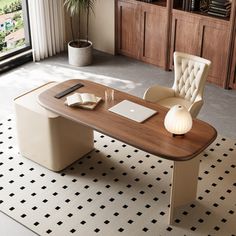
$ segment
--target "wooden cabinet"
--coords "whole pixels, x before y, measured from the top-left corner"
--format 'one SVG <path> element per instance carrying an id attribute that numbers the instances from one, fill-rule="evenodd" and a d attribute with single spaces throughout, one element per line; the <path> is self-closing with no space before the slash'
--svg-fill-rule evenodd
<path id="1" fill-rule="evenodd" d="M 161 67 L 165 67 L 166 58 L 167 32 L 167 12 L 165 7 L 160 6 L 132 0 L 128 1 L 122 0 L 117 0 L 117 14 L 116 12 L 117 19 L 117 52 L 123 55 L 126 55 Z"/>
<path id="2" fill-rule="evenodd" d="M 234 2 L 235 7 L 235 11 L 233 13 L 231 17 L 233 17 L 234 21 L 233 28 L 232 26 L 231 33 L 232 37 L 231 46 L 232 49 L 230 53 L 231 53 L 229 62 L 230 68 L 229 72 L 229 76 L 227 86 L 228 84 L 229 88 L 236 89 L 236 2 Z"/>
<path id="3" fill-rule="evenodd" d="M 171 41 L 170 62 L 170 68 L 172 68 L 173 62 L 173 55 L 174 51 L 184 52 L 189 54 L 198 55 L 199 47 L 199 38 L 200 40 L 199 33 L 199 21 L 198 17 L 195 17 L 190 15 L 185 12 L 178 11 L 174 11 L 173 13 L 172 20 L 172 26 Z"/>
<path id="4" fill-rule="evenodd" d="M 165 62 L 166 56 L 165 57 L 166 49 L 166 32 L 167 28 L 165 22 L 166 15 L 166 11 L 163 7 L 153 6 L 149 4 L 142 5 L 141 12 L 141 52 L 140 56 L 143 61 L 163 67 L 165 66 Z"/>
<path id="5" fill-rule="evenodd" d="M 208 59 L 212 62 L 212 66 L 209 72 L 208 81 L 222 87 L 227 88 L 229 85 L 235 89 L 235 78 L 236 48 L 236 43 L 231 43 L 234 39 L 235 35 L 236 22 L 235 18 L 236 12 L 236 1 L 232 1 L 231 12 L 231 16 L 226 18 L 211 16 L 205 12 L 195 11 L 183 11 L 183 0 L 157 0 L 149 3 L 133 0 L 116 0 L 116 52 L 149 63 L 159 66 L 167 70 L 173 68 L 173 52 L 178 51 L 199 56 Z M 234 44 L 234 56 L 232 52 Z"/>
<path id="6" fill-rule="evenodd" d="M 172 62 L 170 67 L 172 67 L 173 61 L 172 57 L 174 51 L 178 51 L 200 56 L 201 57 L 208 59 L 212 62 L 212 66 L 208 77 L 208 81 L 216 84 L 223 87 L 227 77 L 227 59 L 229 44 L 229 22 L 224 20 L 218 19 L 212 19 L 209 17 L 190 13 L 177 10 L 173 10 L 172 27 L 171 53 L 170 54 L 171 62 Z"/>
<path id="7" fill-rule="evenodd" d="M 140 22 L 139 5 L 135 2 L 122 1 L 118 1 L 117 10 L 118 8 L 117 15 L 117 27 L 119 34 L 118 32 L 117 42 L 118 52 L 121 54 L 132 57 L 136 59 L 139 59 L 140 40 Z"/>
<path id="8" fill-rule="evenodd" d="M 225 82 L 227 78 L 227 59 L 229 43 L 229 22 L 220 20 L 207 20 L 201 19 L 200 24 L 200 53 L 199 55 L 204 58 L 208 59 L 213 63 L 209 72 L 208 81 L 213 83 L 219 86 L 224 87 Z"/>

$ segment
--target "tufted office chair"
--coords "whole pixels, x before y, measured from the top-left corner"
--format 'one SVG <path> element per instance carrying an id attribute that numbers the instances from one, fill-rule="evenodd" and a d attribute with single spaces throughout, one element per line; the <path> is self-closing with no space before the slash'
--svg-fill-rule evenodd
<path id="1" fill-rule="evenodd" d="M 178 52 L 174 52 L 174 71 L 175 79 L 172 88 L 165 87 L 157 85 L 152 87 L 148 88 L 144 94 L 143 98 L 148 101 L 155 102 L 159 104 L 168 108 L 178 104 L 186 107 L 194 118 L 197 116 L 203 104 L 203 94 L 204 88 L 208 73 L 211 63 L 210 61 L 200 57 L 183 53 Z"/>

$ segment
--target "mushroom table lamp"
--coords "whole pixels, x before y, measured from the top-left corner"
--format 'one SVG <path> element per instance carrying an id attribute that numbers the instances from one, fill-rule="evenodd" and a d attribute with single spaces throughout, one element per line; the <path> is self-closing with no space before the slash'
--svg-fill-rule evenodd
<path id="1" fill-rule="evenodd" d="M 185 107 L 180 105 L 175 105 L 168 111 L 165 118 L 164 123 L 165 128 L 171 133 L 172 133 L 173 137 L 178 136 L 184 136 L 184 134 L 190 131 L 192 127 L 192 119 L 191 115 Z"/>

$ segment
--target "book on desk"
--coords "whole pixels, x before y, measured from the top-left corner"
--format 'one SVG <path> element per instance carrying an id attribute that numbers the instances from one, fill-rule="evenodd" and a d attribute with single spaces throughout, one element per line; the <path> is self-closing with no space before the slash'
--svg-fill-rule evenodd
<path id="1" fill-rule="evenodd" d="M 90 110 L 94 109 L 97 105 L 102 99 L 101 97 L 97 97 L 96 95 L 89 93 L 75 93 L 71 95 L 66 97 L 66 99 L 65 104 L 71 107 L 78 107 L 86 109 L 90 109 Z"/>

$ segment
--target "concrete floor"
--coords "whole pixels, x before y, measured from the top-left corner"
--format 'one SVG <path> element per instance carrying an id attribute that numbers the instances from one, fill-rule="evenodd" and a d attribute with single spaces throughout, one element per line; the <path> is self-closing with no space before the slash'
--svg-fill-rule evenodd
<path id="1" fill-rule="evenodd" d="M 141 97 L 147 88 L 155 84 L 159 84 L 167 86 L 171 86 L 173 82 L 173 72 L 167 72 L 154 66 L 121 56 L 113 56 L 95 51 L 94 60 L 93 65 L 85 67 L 79 68 L 68 65 L 66 53 L 37 63 L 29 63 L 15 69 L 0 76 L 0 86 L 1 90 L 0 97 L 1 102 L 0 107 L 1 111 L 0 118 L 6 117 L 9 113 L 13 113 L 13 109 L 12 102 L 13 98 L 30 89 L 38 86 L 50 80 L 61 81 L 73 78 L 84 78 L 96 81 Z M 214 85 L 207 83 L 205 90 L 204 104 L 198 117 L 214 126 L 220 134 L 232 138 L 236 138 L 236 90 L 225 90 Z"/>
<path id="2" fill-rule="evenodd" d="M 147 88 L 155 84 L 159 84 L 167 86 L 171 86 L 173 82 L 173 72 L 167 72 L 154 66 L 145 64 L 138 61 L 121 56 L 113 56 L 95 51 L 93 65 L 81 68 L 73 67 L 67 64 L 67 54 L 61 54 L 55 57 L 36 63 L 28 63 L 11 71 L 5 73 L 0 76 L 0 87 L 1 91 L 0 96 L 0 120 L 5 117 L 14 112 L 13 102 L 13 98 L 23 93 L 48 81 L 61 81 L 73 78 L 80 78 L 87 79 L 102 83 L 118 89 L 141 97 Z M 231 138 L 236 138 L 236 91 L 223 89 L 211 84 L 207 84 L 205 91 L 205 103 L 198 117 L 214 126 L 221 135 Z M 0 214 L 0 235 L 3 236 L 17 235 L 21 236 L 36 235 L 18 223 L 1 213 Z"/>

